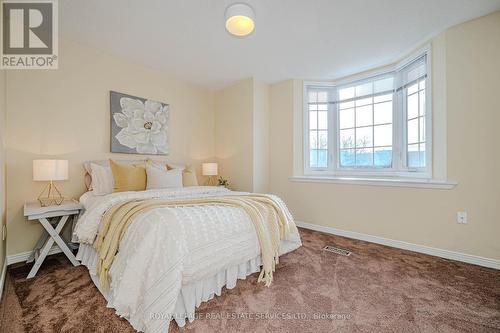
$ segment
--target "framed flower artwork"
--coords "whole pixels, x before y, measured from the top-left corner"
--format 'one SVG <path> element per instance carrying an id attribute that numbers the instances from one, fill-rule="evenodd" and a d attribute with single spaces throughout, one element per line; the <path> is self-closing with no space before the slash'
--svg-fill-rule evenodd
<path id="1" fill-rule="evenodd" d="M 169 113 L 169 104 L 112 91 L 111 90 L 110 95 L 111 127 L 111 152 L 116 153 L 146 154 L 155 155 L 167 155 L 169 151 L 168 133 Z"/>

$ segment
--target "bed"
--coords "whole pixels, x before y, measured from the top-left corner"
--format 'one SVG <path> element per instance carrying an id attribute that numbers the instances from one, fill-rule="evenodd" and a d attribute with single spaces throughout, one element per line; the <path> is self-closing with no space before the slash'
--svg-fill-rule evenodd
<path id="1" fill-rule="evenodd" d="M 223 287 L 230 289 L 235 287 L 238 279 L 245 279 L 248 275 L 261 271 L 261 250 L 254 225 L 245 210 L 227 205 L 198 205 L 155 208 L 137 216 L 129 226 L 119 244 L 119 249 L 109 270 L 109 289 L 102 288 L 98 275 L 96 251 L 93 244 L 106 211 L 121 201 L 135 199 L 156 199 L 203 198 L 244 195 L 246 193 L 231 191 L 221 187 L 193 186 L 189 187 L 113 193 L 98 197 L 90 191 L 81 196 L 80 201 L 84 206 L 86 212 L 78 219 L 73 235 L 80 244 L 77 259 L 88 268 L 91 278 L 108 302 L 108 307 L 113 308 L 119 316 L 126 318 L 136 330 L 147 332 L 167 332 L 171 319 L 181 327 L 195 318 L 195 310 L 200 304 L 220 295 Z M 279 255 L 290 252 L 301 246 L 301 240 L 296 227 L 293 223 L 290 235 L 279 243 Z M 274 200 L 282 202 L 279 198 L 273 196 Z"/>

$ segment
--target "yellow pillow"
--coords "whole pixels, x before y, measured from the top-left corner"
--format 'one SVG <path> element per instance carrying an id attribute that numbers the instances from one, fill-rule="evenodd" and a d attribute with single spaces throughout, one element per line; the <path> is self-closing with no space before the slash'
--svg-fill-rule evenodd
<path id="1" fill-rule="evenodd" d="M 182 177 L 183 179 L 183 185 L 184 187 L 191 186 L 198 186 L 198 183 L 195 171 L 190 165 L 186 165 L 183 171 Z M 171 170 L 175 168 L 167 164 L 167 166 L 166 164 L 167 170 Z"/>
<path id="2" fill-rule="evenodd" d="M 146 173 L 146 168 L 142 165 L 135 165 L 118 163 L 110 159 L 110 165 L 114 180 L 114 192 L 135 191 L 145 191 L 147 182 Z"/>

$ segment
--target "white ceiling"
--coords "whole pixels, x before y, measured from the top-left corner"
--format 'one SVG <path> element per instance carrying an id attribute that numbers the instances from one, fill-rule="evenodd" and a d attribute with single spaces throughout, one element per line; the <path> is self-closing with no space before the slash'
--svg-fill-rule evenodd
<path id="1" fill-rule="evenodd" d="M 418 44 L 448 27 L 500 9 L 500 0 L 244 0 L 254 8 L 256 15 L 256 30 L 249 37 L 240 39 L 230 36 L 224 29 L 224 12 L 227 5 L 240 0 L 65 0 L 59 1 L 60 33 L 63 37 L 75 40 L 204 86 L 216 89 L 240 79 L 252 76 L 270 83 L 291 78 L 326 79 L 336 78 L 395 61 Z"/>

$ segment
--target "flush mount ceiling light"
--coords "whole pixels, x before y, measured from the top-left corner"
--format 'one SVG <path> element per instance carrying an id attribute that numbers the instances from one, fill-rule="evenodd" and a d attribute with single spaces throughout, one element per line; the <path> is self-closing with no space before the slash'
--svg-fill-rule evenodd
<path id="1" fill-rule="evenodd" d="M 255 26 L 254 22 L 255 16 L 253 9 L 249 5 L 242 3 L 236 3 L 229 6 L 226 10 L 225 16 L 226 20 L 225 26 L 227 31 L 233 35 L 239 37 L 243 37 L 248 35 L 253 32 Z"/>

